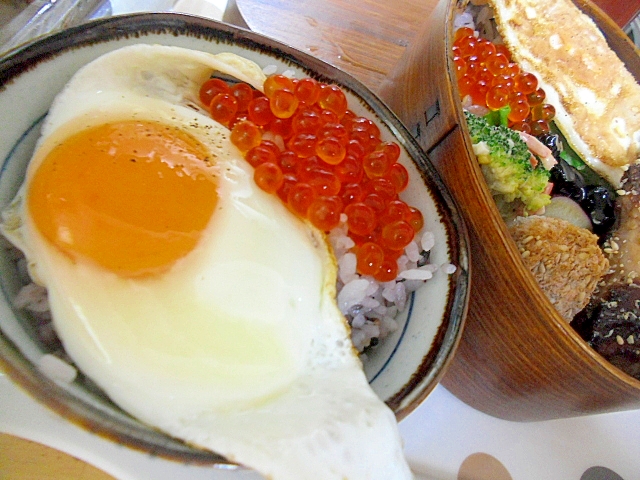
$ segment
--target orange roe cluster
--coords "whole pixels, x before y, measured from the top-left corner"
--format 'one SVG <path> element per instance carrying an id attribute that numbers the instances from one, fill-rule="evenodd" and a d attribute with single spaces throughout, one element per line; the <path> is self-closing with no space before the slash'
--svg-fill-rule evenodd
<path id="1" fill-rule="evenodd" d="M 522 71 L 518 65 L 512 61 L 508 50 L 503 44 L 495 44 L 489 40 L 476 37 L 474 31 L 468 27 L 462 27 L 456 31 L 452 49 L 459 90 L 462 98 L 470 96 L 473 104 L 496 110 L 509 106 L 508 126 L 513 129 L 536 135 L 549 132 L 549 124 L 555 115 L 555 107 L 545 103 L 546 95 L 544 89 L 538 87 L 538 80 L 534 74 Z"/>
<path id="2" fill-rule="evenodd" d="M 397 260 L 423 226 L 424 220 L 420 211 L 399 199 L 398 194 L 406 188 L 409 180 L 407 169 L 398 162 L 401 150 L 397 143 L 381 141 L 379 128 L 372 120 L 357 115 L 349 109 L 346 96 L 338 86 L 319 82 L 311 78 L 294 79 L 279 74 L 268 77 L 264 84 L 264 94 L 243 83 L 232 85 L 212 77 L 201 86 L 200 99 L 208 107 L 213 119 L 231 128 L 231 140 L 243 153 L 245 158 L 254 168 L 254 182 L 264 191 L 275 194 L 297 215 L 308 220 L 320 230 L 328 232 L 339 225 L 342 212 L 347 216 L 348 235 L 354 242 L 358 273 L 371 276 L 382 282 L 394 280 L 398 274 Z"/>

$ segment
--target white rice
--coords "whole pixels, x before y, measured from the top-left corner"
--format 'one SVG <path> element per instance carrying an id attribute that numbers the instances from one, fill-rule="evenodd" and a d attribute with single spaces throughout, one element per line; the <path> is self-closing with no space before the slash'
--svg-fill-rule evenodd
<path id="1" fill-rule="evenodd" d="M 422 232 L 408 245 L 398 260 L 399 274 L 395 280 L 388 282 L 379 282 L 369 276 L 362 276 L 356 272 L 356 255 L 349 250 L 356 245 L 347 234 L 347 217 L 342 213 L 340 225 L 329 233 L 328 238 L 337 260 L 338 269 L 337 290 L 337 305 L 351 326 L 353 343 L 356 349 L 361 352 L 377 343 L 399 327 L 395 317 L 405 309 L 409 295 L 432 277 L 436 271 L 441 270 L 447 274 L 453 274 L 457 268 L 449 263 L 441 266 L 428 263 L 430 251 L 435 243 L 434 235 L 428 231 Z M 46 289 L 28 280 L 26 273 L 26 263 L 23 256 L 17 259 L 18 274 L 28 281 L 18 292 L 13 301 L 13 306 L 18 309 L 23 309 L 31 313 L 40 341 L 59 350 L 60 346 L 51 321 Z M 46 358 L 46 372 L 50 374 L 51 360 Z M 62 377 L 71 375 L 63 372 Z"/>
<path id="2" fill-rule="evenodd" d="M 405 309 L 409 295 L 432 277 L 439 267 L 428 263 L 429 253 L 435 244 L 435 237 L 430 231 L 421 232 L 406 248 L 398 260 L 399 274 L 394 281 L 381 283 L 368 276 L 361 276 L 356 273 L 356 255 L 350 251 L 356 244 L 347 234 L 347 216 L 342 213 L 339 226 L 330 232 L 328 237 L 338 263 L 337 301 L 341 311 L 345 316 L 352 329 L 352 340 L 356 349 L 361 352 L 367 347 L 376 345 L 379 341 L 398 328 L 395 317 Z M 27 310 L 37 319 L 39 336 L 44 343 L 59 342 L 52 327 L 46 291 L 28 280 L 26 261 L 22 257 L 18 262 L 18 273 L 25 278 L 25 286 L 19 291 L 14 300 L 14 308 Z M 272 140 L 283 150 L 284 143 L 281 137 L 267 134 L 262 138 Z M 277 65 L 268 65 L 262 70 L 265 75 L 277 73 Z M 456 266 L 447 264 L 441 267 L 448 275 L 455 272 Z M 295 78 L 295 71 L 287 70 L 281 74 Z"/>
<path id="3" fill-rule="evenodd" d="M 53 381 L 64 383 L 71 383 L 76 379 L 78 372 L 76 368 L 62 359 L 52 354 L 46 354 L 39 358 L 37 366 L 38 370 Z"/>
<path id="4" fill-rule="evenodd" d="M 398 260 L 399 274 L 395 280 L 388 282 L 379 282 L 369 276 L 362 276 L 356 273 L 356 255 L 348 250 L 354 246 L 354 242 L 347 235 L 347 217 L 343 213 L 339 226 L 332 230 L 328 236 L 338 263 L 337 301 L 340 311 L 344 314 L 352 329 L 352 340 L 356 349 L 361 352 L 377 343 L 399 327 L 395 317 L 405 309 L 410 294 L 433 277 L 434 273 L 441 268 L 448 274 L 454 274 L 456 267 L 450 264 L 440 266 L 428 263 L 430 251 L 435 244 L 435 238 L 432 232 L 426 231 L 419 234 L 406 248 Z"/>

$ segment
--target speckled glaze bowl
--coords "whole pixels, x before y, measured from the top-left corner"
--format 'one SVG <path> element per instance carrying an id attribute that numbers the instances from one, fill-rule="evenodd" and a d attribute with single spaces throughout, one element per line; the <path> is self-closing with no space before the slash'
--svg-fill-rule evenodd
<path id="1" fill-rule="evenodd" d="M 440 264 L 450 263 L 458 266 L 455 275 L 438 274 L 410 298 L 407 308 L 398 320 L 401 327 L 367 354 L 363 365 L 373 388 L 401 419 L 414 409 L 431 391 L 443 375 L 458 344 L 467 308 L 469 267 L 467 234 L 455 205 L 427 157 L 400 122 L 376 96 L 350 76 L 310 56 L 256 34 L 221 23 L 187 15 L 157 13 L 124 16 L 98 20 L 50 36 L 13 51 L 0 61 L 0 116 L 3 127 L 0 131 L 0 208 L 5 207 L 13 197 L 22 180 L 25 168 L 39 134 L 39 127 L 54 97 L 77 70 L 103 53 L 134 43 L 151 43 L 178 46 L 210 52 L 230 51 L 244 56 L 264 67 L 275 66 L 280 73 L 286 69 L 340 85 L 347 95 L 351 109 L 376 121 L 384 137 L 397 142 L 402 148 L 401 160 L 410 172 L 411 181 L 406 200 L 422 209 L 428 227 L 436 236 L 436 245 L 431 254 L 431 261 Z M 134 448 L 186 462 L 226 463 L 225 459 L 209 452 L 198 451 L 145 426 L 123 412 L 81 375 L 71 384 L 55 383 L 40 373 L 35 366 L 48 349 L 37 339 L 30 316 L 12 308 L 12 300 L 20 286 L 14 258 L 4 248 L 0 253 L 0 365 L 11 378 L 44 404 L 71 420 L 97 433 Z"/>
<path id="2" fill-rule="evenodd" d="M 588 345 L 557 312 L 522 261 L 520 254 L 497 209 L 474 154 L 462 110 L 451 50 L 453 42 L 453 16 L 457 0 L 441 0 L 437 7 L 382 88 L 380 94 L 408 127 L 428 154 L 459 205 L 470 231 L 473 269 L 469 315 L 458 352 L 442 384 L 466 404 L 491 415 L 509 420 L 533 421 L 640 408 L 640 382 L 609 364 Z M 588 0 L 575 0 L 576 5 L 592 18 L 603 32 L 611 47 L 625 63 L 636 79 L 640 79 L 640 58 L 637 50 L 622 31 L 599 9 Z"/>

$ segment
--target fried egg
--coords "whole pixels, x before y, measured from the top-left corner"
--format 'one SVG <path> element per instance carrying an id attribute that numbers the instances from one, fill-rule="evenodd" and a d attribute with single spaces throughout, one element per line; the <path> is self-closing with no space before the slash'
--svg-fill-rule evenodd
<path id="1" fill-rule="evenodd" d="M 110 52 L 80 69 L 54 101 L 20 191 L 4 215 L 2 231 L 26 255 L 33 281 L 46 287 L 56 330 L 69 356 L 115 403 L 141 421 L 191 445 L 211 450 L 274 479 L 411 479 L 393 412 L 372 392 L 350 340 L 348 328 L 335 303 L 336 262 L 323 234 L 290 213 L 278 199 L 254 186 L 252 169 L 229 140 L 229 130 L 211 119 L 198 105 L 198 86 L 216 70 L 261 88 L 265 76 L 256 64 L 230 53 L 214 55 L 175 47 L 136 45 Z"/>

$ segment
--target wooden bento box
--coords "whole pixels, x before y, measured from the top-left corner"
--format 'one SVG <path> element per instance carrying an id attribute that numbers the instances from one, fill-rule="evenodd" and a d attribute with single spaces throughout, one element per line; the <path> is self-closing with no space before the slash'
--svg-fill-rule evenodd
<path id="1" fill-rule="evenodd" d="M 460 101 L 451 51 L 453 43 L 455 0 L 441 0 L 432 15 L 380 90 L 381 96 L 403 121 L 429 155 L 457 202 L 469 229 L 472 254 L 470 307 L 466 325 L 458 351 L 443 381 L 444 386 L 465 403 L 492 416 L 515 421 L 533 421 L 640 408 L 640 382 L 613 366 L 591 348 L 557 312 L 524 264 L 517 247 L 500 215 L 475 157 Z M 623 61 L 636 80 L 640 79 L 640 58 L 637 50 L 618 26 L 589 0 L 574 0 L 577 6 L 594 20 L 604 34 L 610 46 Z"/>

